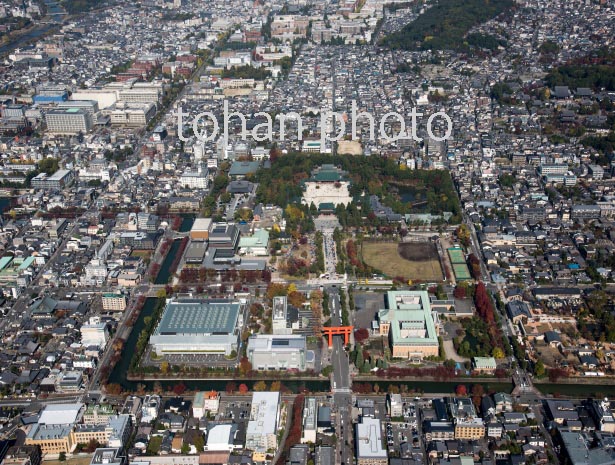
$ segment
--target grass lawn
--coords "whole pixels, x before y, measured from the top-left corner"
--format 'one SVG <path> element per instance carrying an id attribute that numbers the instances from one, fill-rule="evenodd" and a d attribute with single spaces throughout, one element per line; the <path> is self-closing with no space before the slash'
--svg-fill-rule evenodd
<path id="1" fill-rule="evenodd" d="M 365 263 L 392 278 L 399 276 L 409 279 L 420 281 L 441 281 L 443 278 L 441 267 L 437 255 L 426 254 L 425 259 L 419 260 L 406 260 L 399 253 L 399 244 L 396 242 L 364 242 L 362 245 L 362 258 Z M 417 246 L 432 247 L 432 244 L 412 244 Z"/>

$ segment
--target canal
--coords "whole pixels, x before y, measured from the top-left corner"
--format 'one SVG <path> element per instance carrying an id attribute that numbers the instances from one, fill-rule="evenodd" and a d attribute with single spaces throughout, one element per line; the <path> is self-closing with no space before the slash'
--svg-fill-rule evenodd
<path id="1" fill-rule="evenodd" d="M 181 244 L 181 240 L 174 240 L 162 264 L 159 272 L 155 280 L 154 284 L 167 284 L 171 275 L 170 269 L 173 262 L 177 254 Z"/>
<path id="2" fill-rule="evenodd" d="M 0 215 L 1 215 L 6 212 L 5 211 L 9 209 L 11 204 L 11 198 L 7 197 L 0 197 Z"/>
<path id="3" fill-rule="evenodd" d="M 157 305 L 158 298 L 147 298 L 125 345 L 122 358 L 118 361 L 109 377 L 108 383 L 117 383 L 125 390 L 135 392 L 138 384 L 144 384 L 149 391 L 153 388 L 154 381 L 129 381 L 127 377 L 131 357 L 134 352 L 139 335 L 145 326 L 145 318 L 152 315 Z M 536 384 L 537 388 L 546 395 L 557 395 L 582 398 L 587 397 L 615 397 L 615 385 L 552 384 Z M 373 385 L 377 384 L 381 393 L 387 392 L 390 385 L 400 387 L 404 385 L 408 386 L 408 391 L 420 392 L 428 394 L 440 393 L 445 394 L 453 394 L 457 385 L 464 384 L 470 389 L 473 383 L 457 381 L 399 381 L 377 380 L 369 382 Z M 182 381 L 189 390 L 213 390 L 224 391 L 228 383 L 233 381 L 237 386 L 243 382 L 250 390 L 258 380 L 236 378 L 232 380 L 186 380 Z M 307 390 L 313 392 L 326 392 L 331 391 L 329 381 L 307 381 L 280 379 L 283 385 L 291 391 L 296 392 Z M 497 392 L 511 392 L 513 387 L 511 383 L 495 382 L 480 383 L 486 393 Z M 159 381 L 164 389 L 172 388 L 178 381 Z"/>
<path id="4" fill-rule="evenodd" d="M 179 229 L 179 232 L 189 232 L 194 224 L 195 220 L 195 215 L 181 215 L 183 219 Z"/>
<path id="5" fill-rule="evenodd" d="M 30 31 L 17 37 L 0 47 L 0 55 L 8 54 L 17 48 L 22 47 L 32 41 L 40 38 L 52 30 L 59 27 L 62 24 L 63 16 L 67 14 L 63 7 L 56 0 L 45 0 L 45 6 L 47 10 L 47 14 L 43 19 L 39 21 L 38 25 L 33 27 Z"/>

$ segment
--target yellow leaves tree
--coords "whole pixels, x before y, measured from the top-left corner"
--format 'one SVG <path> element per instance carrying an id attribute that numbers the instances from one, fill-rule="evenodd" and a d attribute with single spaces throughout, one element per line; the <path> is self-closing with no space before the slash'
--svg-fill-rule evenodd
<path id="1" fill-rule="evenodd" d="M 293 291 L 288 294 L 288 301 L 291 305 L 295 307 L 300 308 L 302 307 L 306 300 L 304 294 L 298 291 Z"/>
<path id="2" fill-rule="evenodd" d="M 164 374 L 168 374 L 170 367 L 169 362 L 167 361 L 163 361 L 161 364 L 160 368 L 162 373 Z"/>
<path id="3" fill-rule="evenodd" d="M 267 290 L 267 298 L 270 300 L 277 296 L 283 296 L 287 295 L 287 286 L 283 284 L 279 283 L 270 283 L 270 284 Z"/>
<path id="4" fill-rule="evenodd" d="M 267 385 L 265 381 L 261 380 L 254 384 L 253 390 L 257 392 L 267 391 Z"/>
<path id="5" fill-rule="evenodd" d="M 271 384 L 270 389 L 271 391 L 278 392 L 281 390 L 281 382 L 279 381 L 273 381 Z"/>
<path id="6" fill-rule="evenodd" d="M 492 352 L 493 357 L 497 359 L 501 359 L 505 357 L 505 354 L 503 350 L 499 347 L 495 347 Z"/>
<path id="7" fill-rule="evenodd" d="M 285 214 L 288 219 L 294 222 L 298 221 L 304 218 L 304 212 L 299 208 L 295 205 L 290 204 L 286 207 L 285 212 Z"/>
<path id="8" fill-rule="evenodd" d="M 456 233 L 457 237 L 461 244 L 465 247 L 469 246 L 470 242 L 470 231 L 467 225 L 466 224 L 462 224 L 457 228 Z"/>

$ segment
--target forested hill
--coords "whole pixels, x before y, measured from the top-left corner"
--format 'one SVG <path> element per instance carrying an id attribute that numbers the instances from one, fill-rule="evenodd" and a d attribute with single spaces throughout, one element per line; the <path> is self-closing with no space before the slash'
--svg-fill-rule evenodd
<path id="1" fill-rule="evenodd" d="M 438 0 L 436 4 L 429 8 L 415 20 L 399 31 L 383 38 L 380 43 L 394 49 L 417 50 L 425 50 L 429 49 L 436 50 L 462 50 L 468 47 L 466 36 L 471 28 L 487 21 L 512 8 L 513 0 Z"/>

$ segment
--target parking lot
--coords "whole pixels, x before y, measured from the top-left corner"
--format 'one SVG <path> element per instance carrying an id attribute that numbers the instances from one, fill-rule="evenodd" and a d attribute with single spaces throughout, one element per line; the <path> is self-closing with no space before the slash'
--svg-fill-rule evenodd
<path id="1" fill-rule="evenodd" d="M 402 398 L 403 403 L 403 420 L 396 418 L 392 419 L 388 414 L 387 407 L 384 400 L 376 400 L 374 403 L 374 413 L 376 418 L 380 419 L 383 430 L 382 435 L 389 453 L 393 456 L 397 455 L 403 458 L 415 458 L 422 457 L 424 453 L 418 416 L 419 407 L 416 401 L 411 398 Z"/>
<path id="2" fill-rule="evenodd" d="M 154 365 L 158 366 L 164 361 L 168 362 L 171 365 L 184 365 L 190 367 L 223 367 L 234 368 L 237 363 L 237 359 L 227 359 L 223 354 L 164 354 L 163 356 L 159 354 L 152 358 L 151 347 L 148 347 L 142 362 L 145 365 Z"/>
<path id="3" fill-rule="evenodd" d="M 354 292 L 355 311 L 353 318 L 355 327 L 370 329 L 371 327 L 371 322 L 376 319 L 377 312 L 384 307 L 384 295 L 381 293 L 359 292 Z"/>
<path id="4" fill-rule="evenodd" d="M 219 411 L 215 418 L 214 423 L 220 423 L 220 424 L 232 422 L 236 423 L 238 427 L 236 435 L 234 439 L 234 444 L 245 444 L 246 433 L 251 409 L 251 402 L 247 400 L 239 402 L 233 401 L 231 402 L 221 401 Z"/>

